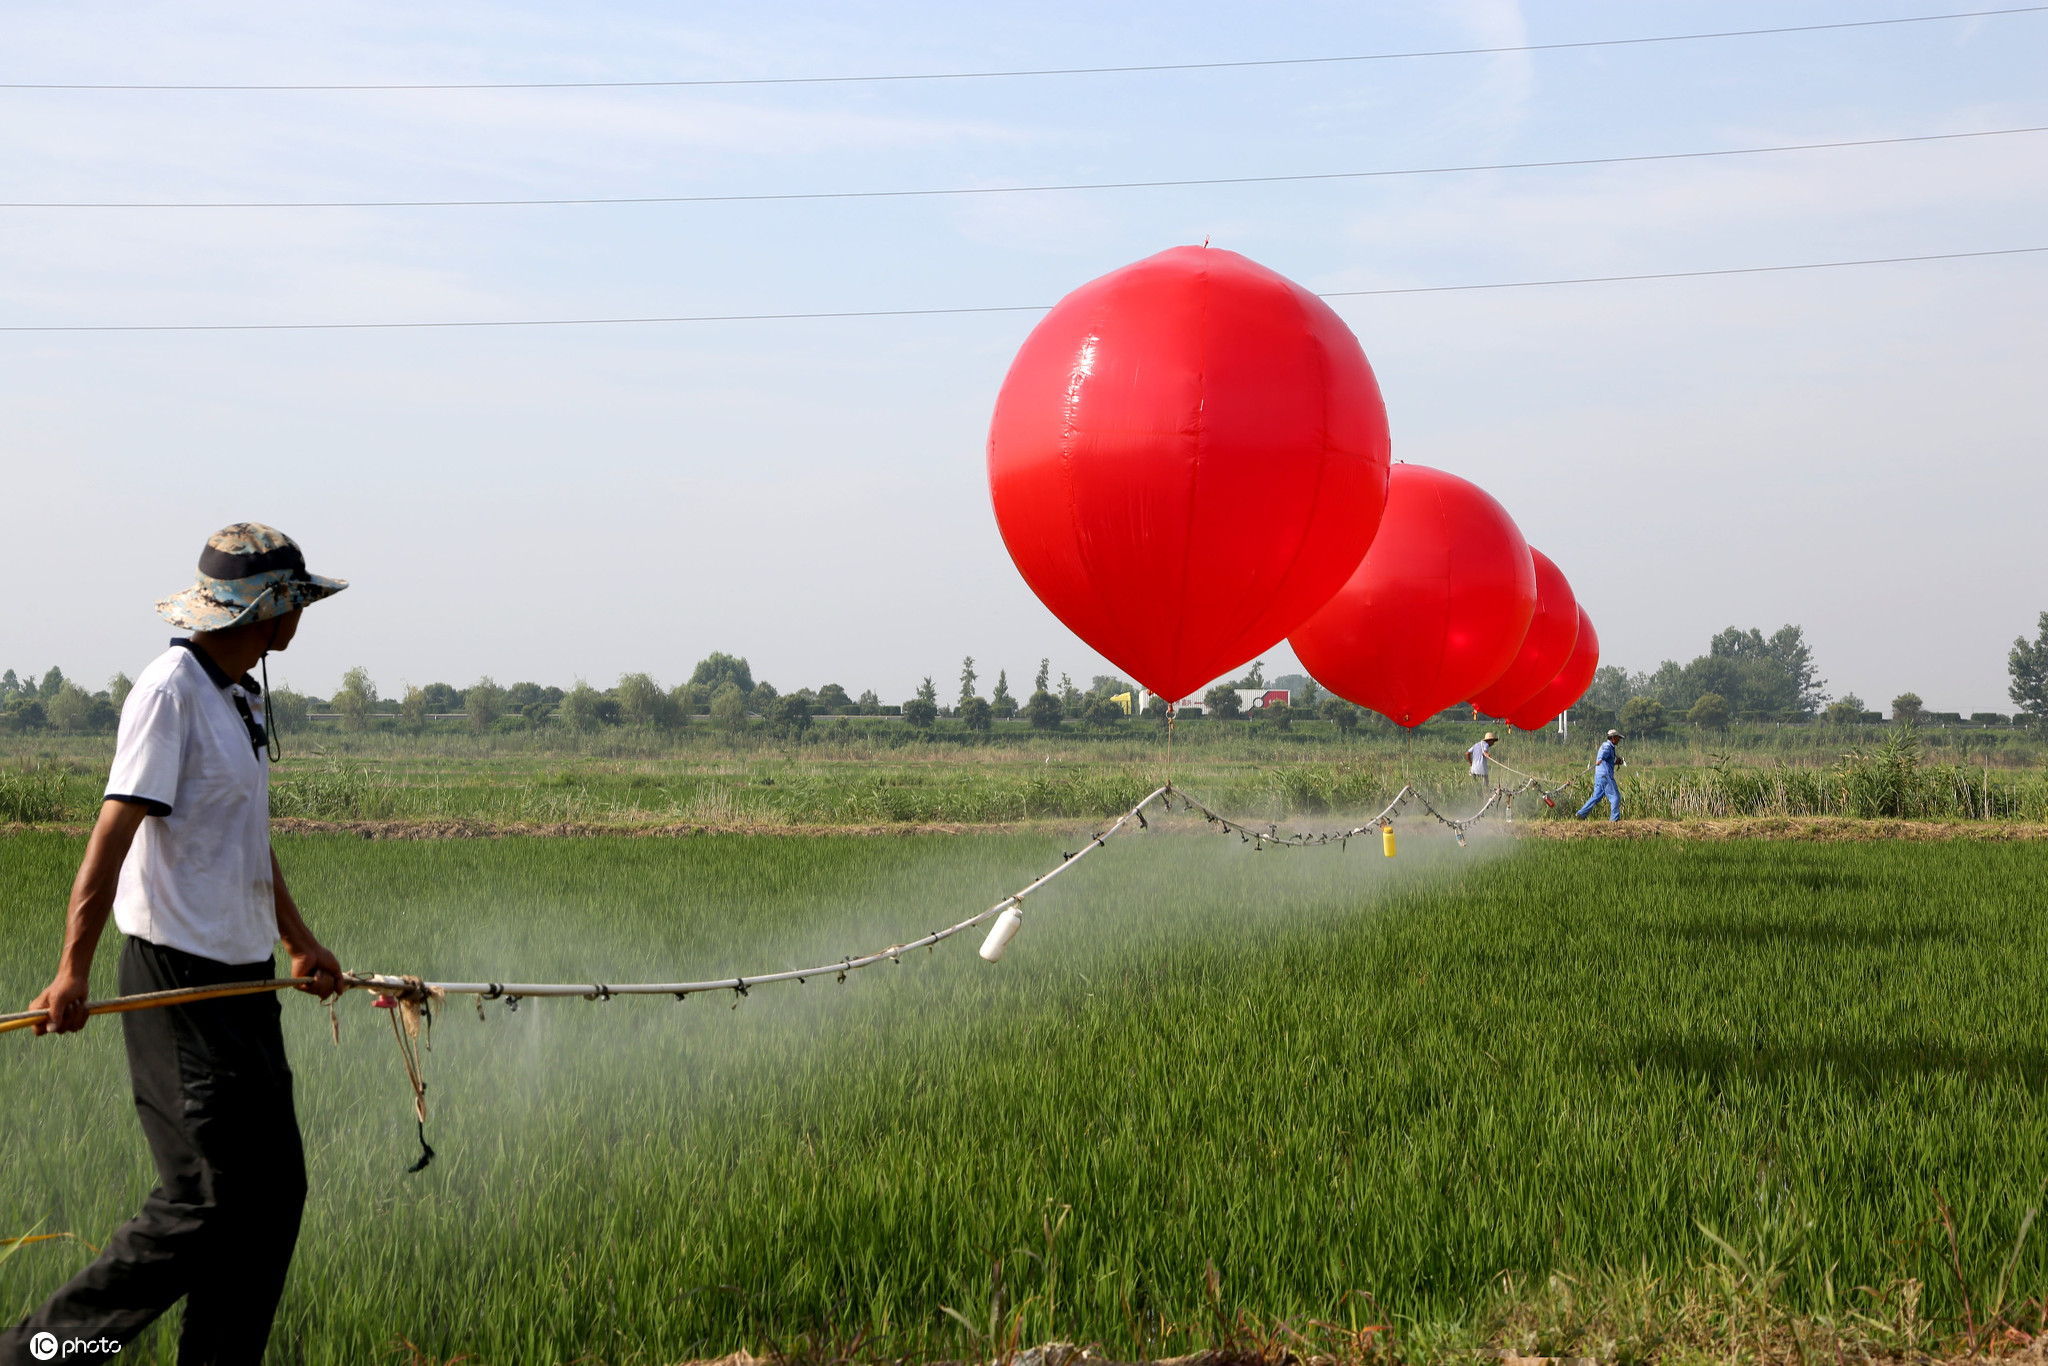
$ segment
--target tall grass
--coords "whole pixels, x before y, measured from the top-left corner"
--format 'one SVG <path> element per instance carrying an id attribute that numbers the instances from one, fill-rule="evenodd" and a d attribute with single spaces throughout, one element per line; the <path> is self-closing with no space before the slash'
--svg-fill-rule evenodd
<path id="1" fill-rule="evenodd" d="M 428 820 L 542 825 L 685 824 L 710 826 L 968 824 L 1046 819 L 1094 819 L 1121 810 L 1170 771 L 1161 737 L 1147 723 L 1106 734 L 1015 735 L 987 743 L 960 736 L 921 741 L 899 723 L 850 725 L 836 738 L 837 720 L 822 723 L 823 740 L 803 744 L 617 731 L 588 736 L 359 735 L 298 737 L 273 777 L 273 814 L 333 821 Z M 2048 821 L 2048 749 L 2026 733 L 1791 726 L 1803 749 L 1756 745 L 1764 731 L 1629 743 L 1622 783 L 1633 813 L 1673 817 L 1814 815 Z M 1266 725 L 1216 722 L 1181 727 L 1170 770 L 1176 781 L 1247 818 L 1282 819 L 1379 804 L 1407 781 L 1455 797 L 1465 792 L 1463 747 L 1477 730 L 1432 724 L 1411 737 L 1319 738 Z M 0 816 L 32 823 L 86 822 L 97 804 L 111 751 L 103 736 L 19 753 L 16 769 L 0 764 Z M 1514 734 L 1496 757 L 1559 781 L 1587 762 L 1586 747 L 1545 734 Z"/>
<path id="2" fill-rule="evenodd" d="M 55 764 L 30 762 L 11 767 L 0 767 L 0 823 L 48 823 L 60 819 L 66 811 L 65 788 L 66 770 Z"/>
<path id="3" fill-rule="evenodd" d="M 1921 735 L 1910 726 L 1891 729 L 1871 751 L 1849 751 L 1828 767 L 1741 767 L 1725 754 L 1711 755 L 1703 768 L 1680 771 L 1625 767 L 1620 778 L 1626 814 L 1671 818 L 1840 816 L 1858 818 L 2048 821 L 2048 773 L 2013 773 L 1955 763 L 1924 763 Z M 1582 800 L 1591 783 L 1581 778 L 1575 789 Z"/>
<path id="4" fill-rule="evenodd" d="M 1404 838 L 1400 855 L 1269 850 L 1158 829 L 1118 843 L 1031 903 L 1025 933 L 995 967 L 958 945 L 852 976 L 725 1000 L 552 1002 L 447 1011 L 428 1059 L 434 1166 L 413 1178 L 409 1095 L 381 1017 L 351 1000 L 335 1049 L 322 1010 L 295 998 L 286 1010 L 314 1191 L 278 1332 L 277 1361 L 365 1362 L 403 1338 L 438 1360 L 653 1362 L 858 1338 L 877 1354 L 971 1355 L 995 1340 L 1092 1339 L 1127 1357 L 1206 1344 L 1232 1316 L 1389 1323 L 1413 1342 L 1489 1320 L 1502 1274 L 1684 1278 L 1721 1253 L 1701 1226 L 1765 1266 L 1776 1305 L 1832 1313 L 1856 1286 L 1924 1286 L 1917 1313 L 1954 1325 L 1964 1313 L 1941 1208 L 1953 1211 L 1955 1268 L 1978 1287 L 1997 1281 L 2048 1169 L 2048 1059 L 2027 1003 L 2048 990 L 2037 894 L 2048 865 L 2038 845 L 1525 842 Z M 374 843 L 326 835 L 279 840 L 302 906 L 350 965 L 440 976 L 627 979 L 801 964 L 931 927 L 1051 866 L 1057 836 Z M 151 1179 L 127 1110 L 117 1031 L 100 1021 L 76 1039 L 0 1039 L 0 1230 L 70 1230 L 96 1242 L 139 1202 Z M 47 978 L 77 840 L 35 834 L 0 842 L 0 988 L 23 1000 Z M 40 1245 L 0 1266 L 0 1312 L 14 1313 L 76 1269 L 82 1250 Z M 2009 1277 L 2015 1303 L 2048 1291 L 2048 1256 L 2025 1243 Z M 1514 1331 L 1534 1341 L 1563 1337 L 1554 1303 Z"/>

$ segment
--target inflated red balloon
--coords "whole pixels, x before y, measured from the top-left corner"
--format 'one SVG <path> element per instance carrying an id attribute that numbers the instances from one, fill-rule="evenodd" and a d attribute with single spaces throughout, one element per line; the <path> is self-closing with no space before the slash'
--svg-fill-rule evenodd
<path id="1" fill-rule="evenodd" d="M 1578 630 L 1577 601 L 1564 575 L 1548 557 L 1531 546 L 1537 586 L 1537 606 L 1519 654 L 1500 678 L 1470 699 L 1479 712 L 1489 717 L 1506 718 L 1558 675 L 1571 656 Z"/>
<path id="2" fill-rule="evenodd" d="M 1394 465 L 1379 534 L 1358 568 L 1336 595 L 1289 638 L 1307 672 L 1332 691 L 1410 728 L 1483 689 L 1504 673 L 1522 645 L 1536 605 L 1536 573 L 1526 541 L 1505 509 L 1483 489 L 1457 476 L 1415 465 Z"/>
<path id="3" fill-rule="evenodd" d="M 1599 646 L 1597 634 L 1584 608 L 1578 608 L 1578 633 L 1570 659 L 1557 676 L 1533 697 L 1515 708 L 1508 720 L 1519 729 L 1531 731 L 1541 729 L 1583 696 L 1599 666 Z"/>
<path id="4" fill-rule="evenodd" d="M 1372 542 L 1385 501 L 1390 441 L 1378 383 L 1355 337 L 1322 299 L 1232 251 L 1181 246 L 1084 284 L 1059 303 L 1021 346 L 998 396 L 989 438 L 988 468 L 995 513 L 1006 546 L 1031 589 L 1081 639 L 1155 693 L 1176 699 L 1274 646 L 1342 586 Z"/>

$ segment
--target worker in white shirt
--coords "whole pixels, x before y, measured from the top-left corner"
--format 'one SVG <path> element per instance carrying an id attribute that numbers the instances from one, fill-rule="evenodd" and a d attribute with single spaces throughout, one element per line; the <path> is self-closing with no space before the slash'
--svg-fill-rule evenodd
<path id="1" fill-rule="evenodd" d="M 196 585 L 159 603 L 160 615 L 188 632 L 141 672 L 122 710 L 107 791 L 73 888 L 57 975 L 33 1003 L 49 1015 L 36 1034 L 69 1034 L 85 1026 L 89 973 L 106 920 L 115 919 L 123 935 L 117 983 L 124 994 L 275 979 L 274 946 L 282 941 L 301 989 L 325 998 L 340 992 L 343 970 L 302 918 L 280 871 L 269 839 L 268 692 L 249 674 L 266 655 L 289 646 L 305 608 L 345 588 L 345 582 L 309 574 L 298 544 L 267 525 L 239 522 L 212 536 L 201 554 Z M 99 1256 L 18 1325 L 0 1333 L 0 1364 L 118 1353 L 174 1302 L 185 1301 L 177 1360 L 214 1366 L 256 1366 L 262 1359 L 299 1230 L 307 1182 L 277 999 L 266 992 L 137 1011 L 121 1015 L 134 1103 L 160 1179 L 138 1215 L 113 1232 Z M 126 1166 L 103 1179 L 128 1182 Z"/>
<path id="2" fill-rule="evenodd" d="M 1488 755 L 1493 745 L 1497 743 L 1497 735 L 1490 731 L 1485 733 L 1484 737 L 1469 748 L 1467 752 L 1470 762 L 1470 770 L 1483 800 L 1491 788 Z"/>

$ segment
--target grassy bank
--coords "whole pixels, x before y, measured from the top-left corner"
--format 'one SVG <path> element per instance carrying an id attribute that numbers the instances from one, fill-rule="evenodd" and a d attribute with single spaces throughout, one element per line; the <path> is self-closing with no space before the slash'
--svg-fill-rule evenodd
<path id="1" fill-rule="evenodd" d="M 1091 732 L 914 735 L 899 722 L 831 720 L 800 744 L 766 737 L 619 729 L 594 735 L 314 734 L 292 737 L 273 785 L 274 814 L 320 820 L 474 821 L 507 824 L 701 824 L 715 827 L 1002 823 L 1051 818 L 1091 819 L 1126 808 L 1168 769 L 1163 740 L 1148 724 Z M 1927 731 L 1910 745 L 1891 727 L 1784 727 L 1629 743 L 1622 785 L 1630 813 L 1663 818 L 1825 816 L 2048 821 L 2048 744 L 2026 731 Z M 1193 722 L 1178 728 L 1171 767 L 1177 782 L 1246 818 L 1280 819 L 1381 804 L 1409 780 L 1455 805 L 1470 798 L 1462 753 L 1480 728 L 1433 723 L 1411 737 L 1330 733 L 1324 723 L 1298 723 L 1284 733 L 1262 723 Z M 91 819 L 111 756 L 109 737 L 0 741 L 0 822 L 77 823 Z M 1556 783 L 1585 767 L 1587 746 L 1536 733 L 1511 736 L 1497 757 Z M 1516 817 L 1554 817 L 1581 802 L 1590 785 L 1582 775 L 1558 809 L 1524 801 Z"/>
<path id="2" fill-rule="evenodd" d="M 1416 1354 L 1495 1341 L 1597 1344 L 1641 1302 L 1635 1340 L 1748 1264 L 1785 1311 L 1919 1323 L 1930 1342 L 1977 1316 L 2003 1268 L 2012 1306 L 2048 1292 L 2048 1256 L 2015 1238 L 2048 1173 L 2047 1064 L 2031 1007 L 2048 988 L 2038 904 L 2048 853 L 2036 845 L 1476 841 L 1465 851 L 1418 833 L 1392 862 L 1360 849 L 1254 853 L 1236 841 L 1155 831 L 1116 845 L 1033 903 L 1025 934 L 993 968 L 959 945 L 848 979 L 723 1000 L 532 1003 L 447 1012 L 428 1062 L 437 1163 L 415 1178 L 408 1094 L 382 1017 L 350 1001 L 339 1049 L 310 1001 L 286 1002 L 315 1192 L 279 1331 L 278 1361 L 363 1362 L 398 1340 L 487 1362 L 656 1361 L 862 1338 L 864 1352 L 968 1356 L 1003 1338 L 1097 1341 L 1125 1357 L 1187 1350 L 1245 1323 L 1391 1324 Z M 886 839 L 525 840 L 404 844 L 305 836 L 280 843 L 308 913 L 352 966 L 458 977 L 630 978 L 787 966 L 905 937 L 995 898 L 1058 856 L 1056 835 Z M 147 1159 L 127 1117 L 117 1031 L 100 1022 L 74 1040 L 1 1039 L 0 1226 L 103 1237 L 148 1189 Z M 0 991 L 23 1000 L 46 978 L 78 839 L 31 833 L 0 838 Z M 76 1269 L 82 1249 L 40 1244 L 0 1266 L 0 1312 L 13 1313 Z M 1578 1309 L 1559 1308 L 1555 1268 L 1583 1277 Z"/>

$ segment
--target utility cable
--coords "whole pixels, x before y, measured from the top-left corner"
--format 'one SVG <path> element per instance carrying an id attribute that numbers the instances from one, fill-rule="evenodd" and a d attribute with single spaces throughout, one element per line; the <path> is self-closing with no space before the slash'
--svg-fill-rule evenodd
<path id="1" fill-rule="evenodd" d="M 246 210 L 377 209 L 674 205 L 929 198 L 1304 183 L 1652 163 L 1956 141 L 2048 132 L 2048 125 L 1958 132 L 1660 153 L 1332 172 L 1271 174 L 1251 176 L 908 189 L 717 194 L 400 200 L 198 201 L 0 201 L 0 209 L 77 210 Z"/>
<path id="2" fill-rule="evenodd" d="M 1761 274 L 2021 255 L 2048 252 L 2048 246 L 2030 247 L 1777 265 L 1723 268 L 1601 276 L 1571 277 L 1459 285 L 1445 285 L 1349 291 L 1324 291 L 1318 296 L 1326 299 L 1542 287 Z"/>
<path id="3" fill-rule="evenodd" d="M 406 330 L 597 326 L 852 319 L 1044 312 L 1054 304 L 738 314 L 384 322 L 156 324 L 0 324 L 0 333 L 157 333 Z M 1327 299 L 1376 297 L 1765 274 L 1912 263 L 2009 257 L 2048 252 L 2048 245 L 1773 265 L 1358 290 L 1323 291 L 1318 296 Z"/>
<path id="4" fill-rule="evenodd" d="M 1413 50 L 1329 56 L 1056 68 L 1037 68 L 868 75 L 578 81 L 394 83 L 261 84 L 0 82 L 0 90 L 45 91 L 243 92 L 371 92 L 694 88 L 927 82 L 1313 66 L 1405 60 L 1579 50 L 1881 28 L 2047 12 L 2047 4 L 1970 11 L 1839 22 L 1631 37 L 1476 47 Z"/>

